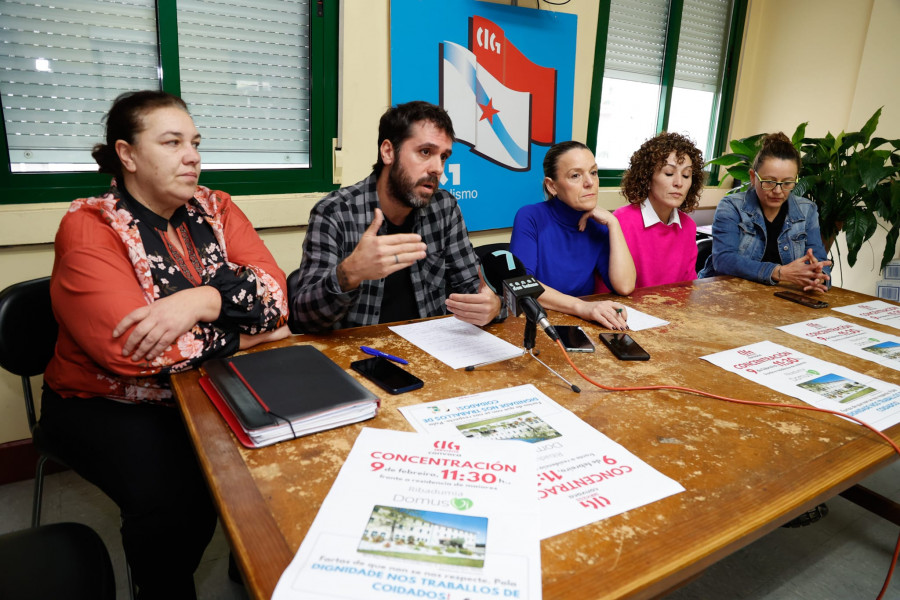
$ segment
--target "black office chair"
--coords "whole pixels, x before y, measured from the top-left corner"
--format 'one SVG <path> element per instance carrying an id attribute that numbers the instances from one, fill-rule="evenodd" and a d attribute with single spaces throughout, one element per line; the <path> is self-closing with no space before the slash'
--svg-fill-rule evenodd
<path id="1" fill-rule="evenodd" d="M 11 285 L 0 292 L 0 367 L 21 377 L 27 416 L 34 446 L 39 455 L 35 473 L 32 513 L 32 528 L 40 530 L 44 469 L 48 458 L 64 466 L 64 462 L 54 456 L 37 420 L 30 377 L 43 373 L 54 352 L 58 331 L 58 326 L 52 311 L 50 292 L 50 277 L 44 277 Z M 134 598 L 134 590 L 131 580 L 130 567 L 126 564 L 130 594 Z M 7 598 L 1 593 L 0 598 Z"/>
<path id="2" fill-rule="evenodd" d="M 495 243 L 485 244 L 474 248 L 474 250 L 479 259 L 481 259 L 486 256 L 492 252 L 499 250 L 509 250 L 509 243 L 502 242 L 500 243 Z"/>
<path id="3" fill-rule="evenodd" d="M 56 523 L 0 535 L 0 598 L 7 600 L 42 600 L 52 598 L 66 598 L 72 600 L 116 600 L 116 589 L 113 569 L 107 549 L 98 534 L 91 528 L 79 523 Z"/>
<path id="4" fill-rule="evenodd" d="M 288 286 L 287 292 L 290 296 L 299 286 L 299 277 L 300 269 L 297 268 L 290 273 L 286 278 Z M 300 326 L 298 322 L 294 320 L 289 313 L 289 327 L 292 334 L 301 334 L 305 333 Z"/>
<path id="5" fill-rule="evenodd" d="M 698 274 L 703 269 L 712 253 L 712 237 L 706 237 L 702 238 L 698 237 L 696 241 L 698 253 L 695 268 Z"/>
<path id="6" fill-rule="evenodd" d="M 477 257 L 481 261 L 486 256 L 492 252 L 498 250 L 508 250 L 510 244 L 506 243 L 492 243 L 479 246 L 473 248 Z M 449 279 L 445 284 L 445 293 L 448 297 L 453 291 Z"/>
<path id="7" fill-rule="evenodd" d="M 32 526 L 37 527 L 40 522 L 44 468 L 46 461 L 50 456 L 37 420 L 30 377 L 41 374 L 53 355 L 58 331 L 58 327 L 52 312 L 50 297 L 50 277 L 45 277 L 11 285 L 0 292 L 0 367 L 21 377 L 28 422 L 35 449 L 40 453 L 36 468 L 32 514 Z"/>

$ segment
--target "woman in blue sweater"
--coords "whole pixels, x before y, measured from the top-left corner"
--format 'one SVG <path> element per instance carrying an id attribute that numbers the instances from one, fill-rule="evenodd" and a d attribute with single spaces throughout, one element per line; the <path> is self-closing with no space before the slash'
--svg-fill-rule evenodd
<path id="1" fill-rule="evenodd" d="M 521 260 L 527 271 L 538 279 L 547 290 L 539 299 L 543 307 L 596 321 L 611 329 L 626 329 L 627 315 L 622 305 L 612 301 L 587 302 L 575 297 L 593 294 L 596 280 L 602 280 L 608 289 L 622 295 L 632 293 L 635 285 L 635 268 L 618 220 L 609 212 L 597 206 L 599 184 L 595 159 L 589 148 L 580 142 L 568 141 L 551 146 L 545 157 L 543 187 L 547 201 L 522 207 L 515 217 L 509 250 Z"/>

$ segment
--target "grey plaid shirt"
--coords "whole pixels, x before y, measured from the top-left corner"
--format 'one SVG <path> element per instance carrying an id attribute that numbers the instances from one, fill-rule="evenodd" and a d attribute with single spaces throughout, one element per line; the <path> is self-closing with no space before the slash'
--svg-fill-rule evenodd
<path id="1" fill-rule="evenodd" d="M 289 281 L 291 326 L 295 331 L 310 332 L 377 324 L 383 299 L 384 280 L 365 280 L 356 290 L 341 292 L 337 277 L 337 265 L 351 253 L 374 218 L 374 210 L 379 204 L 376 188 L 376 178 L 373 172 L 366 180 L 331 193 L 315 205 L 311 212 L 298 276 Z M 427 246 L 426 257 L 410 266 L 410 274 L 420 318 L 448 314 L 444 303 L 448 290 L 458 293 L 477 293 L 479 286 L 478 265 L 457 201 L 448 191 L 439 189 L 426 207 L 414 210 L 415 220 L 412 232 L 419 233 Z M 383 224 L 378 234 L 385 234 L 387 226 Z"/>

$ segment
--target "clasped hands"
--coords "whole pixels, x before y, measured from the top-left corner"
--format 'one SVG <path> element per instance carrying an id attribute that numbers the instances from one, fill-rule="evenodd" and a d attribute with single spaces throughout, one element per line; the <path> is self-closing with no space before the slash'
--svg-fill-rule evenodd
<path id="1" fill-rule="evenodd" d="M 824 272 L 824 268 L 832 265 L 832 261 L 827 260 L 819 261 L 813 254 L 812 249 L 808 249 L 805 255 L 781 267 L 779 275 L 779 282 L 788 282 L 798 285 L 805 291 L 827 292 L 828 288 L 826 282 L 830 280 L 830 276 Z"/>

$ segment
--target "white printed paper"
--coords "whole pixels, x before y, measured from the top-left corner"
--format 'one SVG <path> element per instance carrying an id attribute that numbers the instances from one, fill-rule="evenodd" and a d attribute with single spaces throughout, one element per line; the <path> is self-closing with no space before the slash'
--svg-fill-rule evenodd
<path id="1" fill-rule="evenodd" d="M 481 365 L 517 357 L 524 353 L 524 349 L 515 346 L 487 332 L 476 326 L 452 317 L 388 327 L 395 333 L 454 369 Z"/>
<path id="2" fill-rule="evenodd" d="M 639 331 L 668 324 L 670 322 L 658 318 L 630 307 L 627 310 L 627 322 L 628 326 L 631 331 Z"/>
<path id="3" fill-rule="evenodd" d="M 537 458 L 537 494 L 540 511 L 540 537 L 544 539 L 621 513 L 683 491 L 680 484 L 657 471 L 529 384 L 439 401 L 398 408 L 417 431 L 430 433 L 443 439 L 478 439 L 503 440 L 517 446 L 523 441 L 530 443 Z"/>
<path id="4" fill-rule="evenodd" d="M 900 337 L 885 333 L 832 317 L 821 318 L 779 327 L 785 332 L 888 367 L 900 371 Z"/>
<path id="5" fill-rule="evenodd" d="M 869 320 L 873 322 L 883 324 L 900 329 L 900 306 L 895 305 L 879 300 L 874 300 L 854 305 L 834 308 L 833 310 L 849 315 Z"/>
<path id="6" fill-rule="evenodd" d="M 769 341 L 763 341 L 754 344 L 702 357 L 713 364 L 774 390 L 799 399 L 814 406 L 838 411 L 859 418 L 880 431 L 900 422 L 900 387 L 867 376 L 835 364 L 823 361 Z"/>
<path id="7" fill-rule="evenodd" d="M 282 575 L 273 594 L 273 600 L 345 599 L 375 598 L 388 600 L 414 598 L 492 600 L 506 598 L 541 600 L 540 547 L 537 528 L 537 503 L 533 496 L 534 454 L 522 451 L 525 444 L 436 438 L 416 433 L 363 428 L 291 564 Z"/>

